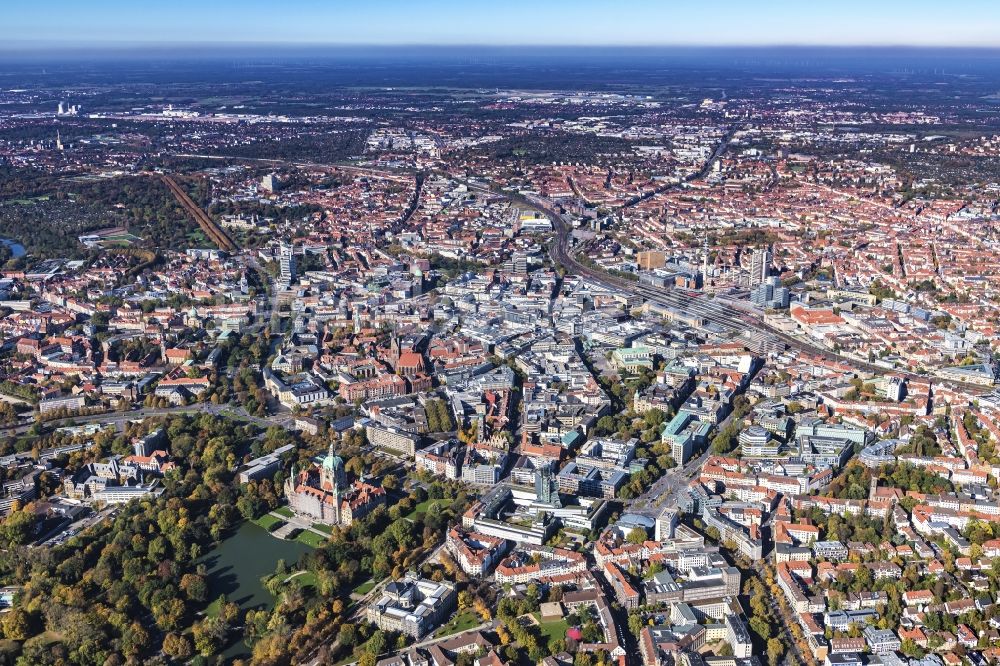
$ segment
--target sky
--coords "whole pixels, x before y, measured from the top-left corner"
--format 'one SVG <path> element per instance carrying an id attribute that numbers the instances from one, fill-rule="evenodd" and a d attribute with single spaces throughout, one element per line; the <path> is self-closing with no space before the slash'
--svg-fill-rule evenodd
<path id="1" fill-rule="evenodd" d="M 0 21 L 0 50 L 59 45 L 74 47 L 182 43 L 248 43 L 350 45 L 679 45 L 884 45 L 1000 47 L 1000 2 L 996 0 L 599 0 L 132 0 L 53 0 L 30 2 L 7 0 Z"/>

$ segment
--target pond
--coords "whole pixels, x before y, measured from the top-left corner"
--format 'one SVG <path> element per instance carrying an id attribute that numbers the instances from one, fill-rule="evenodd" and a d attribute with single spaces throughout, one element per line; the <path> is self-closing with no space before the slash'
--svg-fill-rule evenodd
<path id="1" fill-rule="evenodd" d="M 7 246 L 11 251 L 13 258 L 18 258 L 23 256 L 26 254 L 26 250 L 23 245 L 13 240 L 7 239 L 0 239 L 0 243 Z"/>
<path id="2" fill-rule="evenodd" d="M 274 537 L 261 528 L 247 521 L 211 551 L 198 560 L 208 568 L 209 599 L 214 601 L 220 594 L 226 594 L 229 601 L 237 603 L 243 611 L 271 606 L 274 600 L 261 583 L 261 577 L 273 572 L 279 559 L 283 559 L 292 569 L 302 554 L 312 550 L 308 545 L 295 541 L 287 541 Z M 222 655 L 227 662 L 233 659 L 248 656 L 250 651 L 239 636 L 234 643 Z"/>

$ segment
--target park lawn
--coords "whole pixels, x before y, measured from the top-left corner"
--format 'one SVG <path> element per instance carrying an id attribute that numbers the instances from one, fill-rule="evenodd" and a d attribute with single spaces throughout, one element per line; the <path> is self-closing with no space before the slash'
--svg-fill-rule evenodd
<path id="1" fill-rule="evenodd" d="M 273 531 L 285 522 L 279 518 L 276 517 L 269 514 L 265 514 L 257 518 L 252 520 L 252 522 L 269 532 Z"/>
<path id="2" fill-rule="evenodd" d="M 551 646 L 554 641 L 566 638 L 566 632 L 569 626 L 565 619 L 546 621 L 540 621 L 540 614 L 536 613 L 532 615 L 539 621 L 539 630 L 541 635 L 545 640 L 547 645 Z"/>
<path id="3" fill-rule="evenodd" d="M 420 513 L 426 513 L 431 505 L 437 503 L 441 509 L 449 506 L 453 503 L 454 499 L 431 499 L 429 498 L 420 503 L 415 506 L 411 516 Z"/>
<path id="4" fill-rule="evenodd" d="M 482 623 L 481 618 L 471 609 L 467 609 L 457 613 L 450 621 L 435 632 L 434 636 L 439 637 L 448 636 L 453 634 L 457 634 L 477 626 Z"/>
<path id="5" fill-rule="evenodd" d="M 353 593 L 363 596 L 369 592 L 377 585 L 377 581 L 369 579 L 371 580 L 366 581 L 354 588 Z"/>
<path id="6" fill-rule="evenodd" d="M 295 540 L 305 544 L 314 548 L 318 548 L 327 542 L 327 538 L 319 535 L 309 530 L 302 530 L 295 536 Z"/>
<path id="7" fill-rule="evenodd" d="M 191 231 L 187 235 L 188 242 L 195 246 L 201 246 L 209 243 L 208 237 L 199 229 Z"/>
<path id="8" fill-rule="evenodd" d="M 357 663 L 360 659 L 360 657 L 363 653 L 363 644 L 362 646 L 358 646 L 352 651 L 350 655 L 333 664 L 333 666 L 346 666 L 349 664 Z"/>
<path id="9" fill-rule="evenodd" d="M 207 605 L 204 611 L 204 615 L 209 618 L 214 618 L 218 616 L 221 608 L 220 599 L 221 598 L 217 598 Z"/>
<path id="10" fill-rule="evenodd" d="M 281 506 L 276 509 L 272 512 L 290 519 L 294 515 L 290 508 L 286 506 Z"/>
<path id="11" fill-rule="evenodd" d="M 292 577 L 289 583 L 297 584 L 300 588 L 311 587 L 317 587 L 318 582 L 315 574 L 309 570 Z"/>
<path id="12" fill-rule="evenodd" d="M 322 532 L 328 535 L 332 534 L 333 530 L 332 526 L 327 525 L 318 523 L 313 523 L 312 528 Z"/>

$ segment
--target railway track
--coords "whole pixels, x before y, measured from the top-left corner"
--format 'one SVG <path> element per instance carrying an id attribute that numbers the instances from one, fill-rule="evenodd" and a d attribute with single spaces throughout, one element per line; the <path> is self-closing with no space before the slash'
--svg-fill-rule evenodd
<path id="1" fill-rule="evenodd" d="M 238 252 L 238 247 L 228 234 L 217 225 L 190 197 L 176 182 L 173 178 L 166 174 L 160 174 L 161 180 L 165 183 L 179 203 L 196 222 L 209 239 L 221 249 L 230 252 Z"/>

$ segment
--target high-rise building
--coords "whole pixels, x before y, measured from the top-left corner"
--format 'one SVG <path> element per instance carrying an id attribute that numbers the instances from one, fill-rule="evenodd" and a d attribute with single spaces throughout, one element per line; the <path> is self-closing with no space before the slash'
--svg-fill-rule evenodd
<path id="1" fill-rule="evenodd" d="M 888 399 L 897 402 L 901 402 L 906 396 L 906 386 L 904 381 L 898 377 L 890 377 L 887 383 L 886 392 Z"/>
<path id="2" fill-rule="evenodd" d="M 286 286 L 291 284 L 295 278 L 295 270 L 294 249 L 293 245 L 282 242 L 279 246 L 279 282 Z"/>
<path id="3" fill-rule="evenodd" d="M 771 251 L 767 248 L 761 248 L 753 251 L 751 258 L 749 285 L 755 287 L 765 282 L 769 274 L 772 257 Z"/>
<path id="4" fill-rule="evenodd" d="M 552 475 L 552 471 L 550 466 L 546 464 L 542 466 L 536 471 L 535 478 L 535 485 L 536 501 L 540 504 L 555 506 L 561 506 L 561 503 L 558 492 L 558 485 L 556 480 Z"/>
<path id="5" fill-rule="evenodd" d="M 361 315 L 362 309 L 360 304 L 356 304 L 353 309 L 353 325 L 355 334 L 360 333 L 363 327 Z"/>
<path id="6" fill-rule="evenodd" d="M 702 284 L 703 288 L 707 289 L 709 285 L 709 250 L 708 237 L 707 235 L 703 238 L 702 259 Z"/>
<path id="7" fill-rule="evenodd" d="M 261 182 L 261 187 L 266 191 L 272 193 L 277 192 L 281 187 L 281 183 L 279 177 L 273 172 L 262 177 Z"/>
<path id="8" fill-rule="evenodd" d="M 789 307 L 790 299 L 790 294 L 788 289 L 782 285 L 779 277 L 773 276 L 767 278 L 750 292 L 750 299 L 753 304 L 759 307 L 767 309 L 779 309 Z"/>

